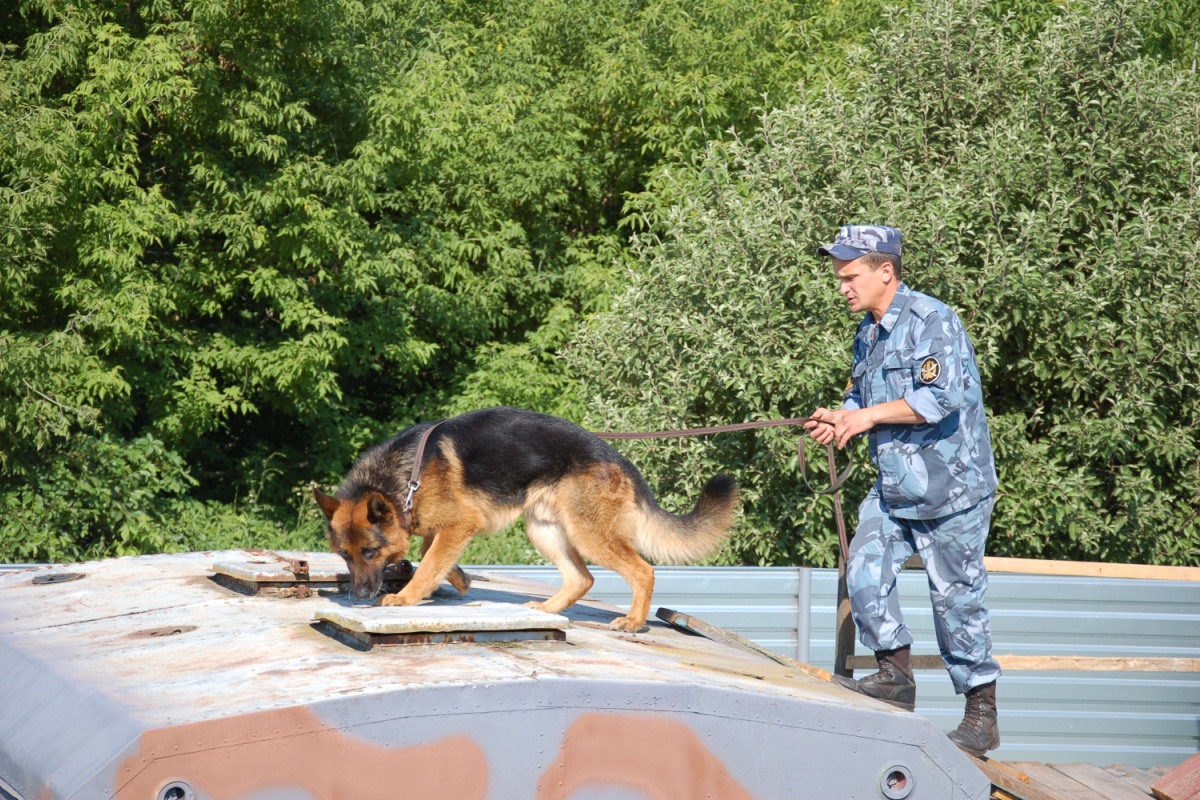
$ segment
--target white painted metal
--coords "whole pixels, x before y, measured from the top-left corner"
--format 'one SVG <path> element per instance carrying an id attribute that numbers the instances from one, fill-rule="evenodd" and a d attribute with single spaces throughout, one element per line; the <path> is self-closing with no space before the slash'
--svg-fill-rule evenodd
<path id="1" fill-rule="evenodd" d="M 445 796 L 495 799 L 645 796 L 639 780 L 697 797 L 776 798 L 881 797 L 892 776 L 911 773 L 914 798 L 985 800 L 991 788 L 978 770 L 929 722 L 749 653 L 653 623 L 638 635 L 611 631 L 606 625 L 622 613 L 602 602 L 586 601 L 563 612 L 570 622 L 565 641 L 400 646 L 355 650 L 313 627 L 320 610 L 352 607 L 346 595 L 273 596 L 237 594 L 212 580 L 211 564 L 233 553 L 148 556 L 0 573 L 0 778 L 23 799 L 153 798 L 172 783 L 186 784 L 197 800 L 231 797 L 296 798 Z M 476 574 L 468 598 L 444 586 L 431 603 L 440 613 L 482 602 L 520 606 L 554 591 L 510 576 Z M 39 584 L 33 578 L 62 571 L 84 575 L 69 583 Z M 795 631 L 795 607 L 786 624 Z"/>

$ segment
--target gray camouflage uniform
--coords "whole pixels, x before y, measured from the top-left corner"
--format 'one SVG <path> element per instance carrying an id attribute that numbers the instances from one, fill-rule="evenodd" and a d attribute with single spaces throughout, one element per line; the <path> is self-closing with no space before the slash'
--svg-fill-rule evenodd
<path id="1" fill-rule="evenodd" d="M 902 398 L 927 422 L 914 425 L 882 424 L 869 431 L 869 454 L 879 469 L 880 477 L 860 506 L 858 526 L 850 547 L 847 580 L 853 615 L 863 644 L 876 652 L 910 645 L 913 639 L 903 620 L 895 588 L 898 571 L 915 550 L 921 555 L 927 572 L 940 651 L 958 694 L 996 680 L 1001 670 L 991 654 L 990 615 L 985 601 L 987 578 L 983 557 L 997 481 L 974 350 L 958 317 L 948 306 L 901 283 L 890 307 L 877 325 L 869 312 L 859 326 L 853 347 L 852 381 L 841 408 L 853 410 Z"/>

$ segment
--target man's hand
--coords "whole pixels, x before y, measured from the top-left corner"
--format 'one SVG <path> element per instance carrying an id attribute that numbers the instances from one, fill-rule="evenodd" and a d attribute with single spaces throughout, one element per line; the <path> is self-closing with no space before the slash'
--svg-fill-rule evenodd
<path id="1" fill-rule="evenodd" d="M 853 436 L 869 431 L 875 424 L 870 408 L 853 410 L 832 410 L 819 407 L 811 416 L 811 420 L 804 425 L 810 436 L 820 443 L 827 445 L 833 441 L 839 449 L 843 449 Z"/>
<path id="2" fill-rule="evenodd" d="M 869 431 L 878 424 L 920 424 L 925 422 L 924 418 L 912 410 L 905 400 L 900 399 L 876 406 L 853 410 L 834 410 L 819 408 L 811 414 L 812 419 L 804 425 L 810 436 L 822 444 L 829 444 L 832 440 L 839 449 L 845 448 L 852 437 Z"/>
<path id="3" fill-rule="evenodd" d="M 821 407 L 813 412 L 809 421 L 804 423 L 804 427 L 812 438 L 825 446 L 835 439 L 835 427 L 837 422 L 846 412 L 842 410 L 832 410 Z"/>

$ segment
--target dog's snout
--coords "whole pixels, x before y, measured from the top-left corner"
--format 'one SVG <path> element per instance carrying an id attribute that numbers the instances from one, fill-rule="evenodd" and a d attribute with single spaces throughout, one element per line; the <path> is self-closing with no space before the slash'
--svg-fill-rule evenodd
<path id="1" fill-rule="evenodd" d="M 372 599 L 378 595 L 382 587 L 382 575 L 378 576 L 368 576 L 362 579 L 355 579 L 353 583 L 352 593 L 355 598 L 361 600 L 368 600 Z"/>

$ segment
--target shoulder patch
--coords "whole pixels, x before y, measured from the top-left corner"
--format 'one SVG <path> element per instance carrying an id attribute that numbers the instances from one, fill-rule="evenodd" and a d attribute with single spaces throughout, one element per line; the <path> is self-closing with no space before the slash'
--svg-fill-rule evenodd
<path id="1" fill-rule="evenodd" d="M 919 318 L 924 319 L 937 312 L 937 303 L 931 298 L 922 295 L 915 298 L 911 306 L 912 313 Z"/>
<path id="2" fill-rule="evenodd" d="M 936 383 L 942 373 L 942 366 L 939 359 L 932 355 L 925 358 L 920 365 L 919 376 L 919 380 L 922 385 L 930 385 Z"/>

